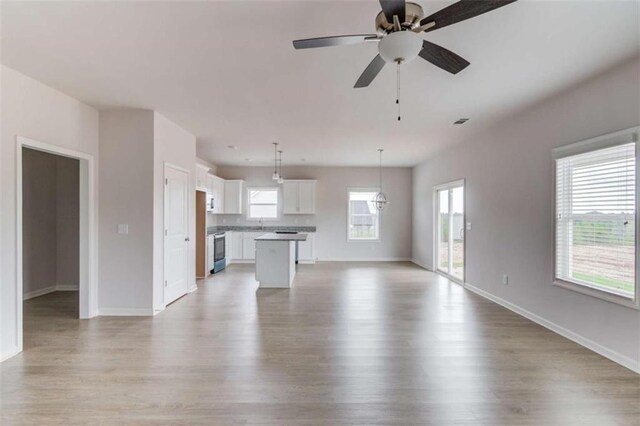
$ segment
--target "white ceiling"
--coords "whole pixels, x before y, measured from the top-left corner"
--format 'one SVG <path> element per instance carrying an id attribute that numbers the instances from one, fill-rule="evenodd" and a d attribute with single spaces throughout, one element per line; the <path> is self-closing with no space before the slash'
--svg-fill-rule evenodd
<path id="1" fill-rule="evenodd" d="M 472 64 L 458 75 L 451 75 L 418 58 L 402 69 L 402 122 L 395 121 L 395 69 L 388 65 L 368 89 L 352 89 L 354 82 L 378 51 L 375 44 L 294 51 L 292 39 L 374 32 L 373 21 L 380 8 L 377 0 L 348 2 L 270 1 L 139 3 L 110 2 L 24 3 L 2 3 L 2 63 L 100 108 L 131 107 L 155 109 L 198 136 L 198 155 L 216 164 L 262 165 L 272 160 L 272 141 L 282 142 L 284 165 L 299 163 L 301 158 L 314 165 L 376 165 L 378 147 L 385 147 L 385 165 L 412 166 L 432 154 L 527 105 L 635 55 L 640 51 L 639 5 L 637 1 L 520 1 L 482 16 L 424 35 L 425 39 L 438 43 L 469 60 Z M 420 1 L 427 15 L 453 2 Z M 464 126 L 451 126 L 461 116 L 472 119 Z"/>

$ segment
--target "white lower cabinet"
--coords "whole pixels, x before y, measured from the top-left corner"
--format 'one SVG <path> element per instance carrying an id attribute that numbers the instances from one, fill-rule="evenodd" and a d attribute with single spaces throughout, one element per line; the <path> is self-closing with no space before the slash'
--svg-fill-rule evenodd
<path id="1" fill-rule="evenodd" d="M 226 243 L 225 248 L 227 263 L 240 262 L 250 263 L 255 261 L 256 243 L 254 239 L 268 232 L 250 232 L 226 231 Z M 303 242 L 298 242 L 298 259 L 300 263 L 315 263 L 316 259 L 315 254 L 315 243 L 314 245 L 315 234 L 311 233 L 307 233 L 307 240 Z"/>
<path id="2" fill-rule="evenodd" d="M 243 232 L 228 232 L 229 238 L 231 242 L 231 247 L 229 251 L 229 259 L 232 261 L 238 261 L 243 259 Z"/>
<path id="3" fill-rule="evenodd" d="M 315 263 L 314 238 L 314 233 L 307 233 L 307 240 L 305 241 L 298 242 L 298 259 L 299 263 Z"/>
<path id="4" fill-rule="evenodd" d="M 230 232 L 225 232 L 225 256 L 227 264 L 228 264 L 231 257 L 232 247 L 232 233 Z"/>
<path id="5" fill-rule="evenodd" d="M 255 255 L 256 245 L 255 238 L 265 234 L 265 232 L 243 232 L 243 260 L 255 260 Z"/>
<path id="6" fill-rule="evenodd" d="M 207 257 L 207 275 L 211 273 L 211 271 L 214 267 L 214 236 L 212 233 L 211 235 L 207 235 L 207 240 L 206 238 L 207 245 L 206 249 Z"/>

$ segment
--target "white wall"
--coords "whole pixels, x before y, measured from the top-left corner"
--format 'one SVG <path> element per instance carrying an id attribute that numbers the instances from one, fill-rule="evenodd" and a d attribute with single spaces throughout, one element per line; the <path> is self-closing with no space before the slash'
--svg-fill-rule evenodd
<path id="1" fill-rule="evenodd" d="M 16 281 L 16 136 L 22 136 L 62 147 L 84 152 L 93 156 L 98 162 L 98 111 L 64 94 L 38 82 L 9 68 L 3 66 L 1 78 L 2 93 L 1 160 L 2 203 L 1 232 L 1 300 L 0 319 L 2 330 L 1 352 L 2 359 L 15 353 L 19 346 L 18 338 Z M 97 195 L 99 179 L 95 179 L 94 190 Z M 97 222 L 97 211 L 93 221 Z"/>
<path id="2" fill-rule="evenodd" d="M 167 163 L 189 171 L 189 203 L 188 207 L 189 221 L 189 288 L 194 290 L 196 285 L 195 266 L 195 187 L 196 137 L 186 131 L 160 114 L 156 112 L 154 118 L 153 190 L 154 202 L 153 224 L 154 228 L 153 257 L 153 277 L 154 289 L 153 304 L 156 311 L 164 308 L 164 204 L 164 165 Z"/>
<path id="3" fill-rule="evenodd" d="M 125 310 L 132 313 L 149 314 L 152 309 L 153 253 L 153 190 L 154 164 L 153 160 L 154 114 L 149 110 L 100 111 L 100 175 L 101 187 L 99 202 L 100 232 L 98 269 L 99 279 L 99 310 L 102 314 Z M 128 235 L 117 233 L 118 224 L 128 224 Z"/>
<path id="4" fill-rule="evenodd" d="M 381 237 L 379 242 L 347 242 L 347 188 L 378 188 L 378 168 L 330 167 L 285 167 L 282 174 L 289 179 L 316 179 L 316 215 L 280 215 L 279 225 L 317 225 L 315 241 L 316 256 L 321 260 L 364 260 L 409 259 L 411 255 L 412 178 L 410 168 L 385 168 L 383 172 L 383 189 L 391 203 L 384 210 L 381 217 Z M 272 167 L 232 167 L 218 166 L 218 176 L 228 179 L 245 179 L 244 204 L 245 215 L 220 215 L 217 220 L 217 225 L 251 224 L 256 226 L 257 222 L 246 220 L 246 187 L 276 186 L 271 179 Z M 267 225 L 274 224 L 268 221 Z"/>
<path id="5" fill-rule="evenodd" d="M 554 147 L 638 125 L 640 121 L 640 61 L 636 59 L 562 93 L 512 117 L 503 124 L 481 133 L 414 168 L 413 181 L 413 257 L 424 265 L 432 267 L 433 219 L 432 190 L 435 185 L 462 178 L 466 178 L 466 200 L 467 220 L 472 222 L 472 230 L 467 233 L 467 282 L 493 295 L 503 299 L 618 354 L 629 365 L 640 366 L 640 312 L 552 285 L 553 243 L 553 228 L 554 224 L 551 151 Z M 509 286 L 500 283 L 503 272 L 509 275 Z"/>
<path id="6" fill-rule="evenodd" d="M 101 179 L 102 183 L 100 203 L 100 259 L 99 263 L 100 291 L 99 305 L 101 314 L 112 315 L 127 314 L 148 315 L 163 309 L 164 269 L 164 164 L 168 163 L 190 171 L 190 186 L 189 215 L 191 219 L 189 233 L 191 241 L 189 250 L 190 260 L 195 258 L 195 137 L 156 112 L 149 110 L 100 111 Z M 189 261 L 190 286 L 195 287 L 195 261 Z M 127 224 L 129 233 L 125 235 L 117 233 L 118 224 Z"/>

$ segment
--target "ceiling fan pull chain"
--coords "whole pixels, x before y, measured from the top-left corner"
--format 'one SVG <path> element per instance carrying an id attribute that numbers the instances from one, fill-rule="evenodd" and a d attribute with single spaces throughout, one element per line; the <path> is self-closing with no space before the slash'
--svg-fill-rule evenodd
<path id="1" fill-rule="evenodd" d="M 397 96 L 396 101 L 398 113 L 398 121 L 402 120 L 401 119 L 400 100 L 400 81 L 401 83 L 400 76 L 400 61 L 398 61 L 397 64 Z"/>

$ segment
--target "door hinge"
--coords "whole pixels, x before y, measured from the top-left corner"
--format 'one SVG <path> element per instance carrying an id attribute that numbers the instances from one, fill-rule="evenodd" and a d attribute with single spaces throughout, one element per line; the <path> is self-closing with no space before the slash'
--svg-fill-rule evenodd
<path id="1" fill-rule="evenodd" d="M 168 284 L 167 280 L 166 279 L 164 283 L 165 284 L 165 288 Z"/>
<path id="2" fill-rule="evenodd" d="M 168 185 L 168 178 L 165 178 L 165 185 Z"/>
<path id="3" fill-rule="evenodd" d="M 166 237 L 168 234 L 168 230 L 165 229 L 164 233 Z"/>

